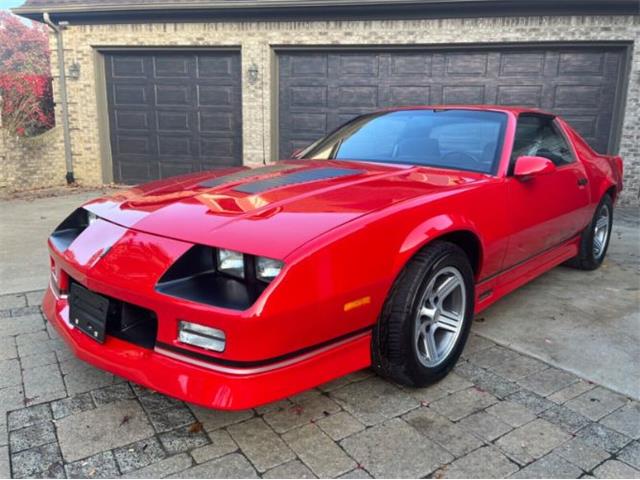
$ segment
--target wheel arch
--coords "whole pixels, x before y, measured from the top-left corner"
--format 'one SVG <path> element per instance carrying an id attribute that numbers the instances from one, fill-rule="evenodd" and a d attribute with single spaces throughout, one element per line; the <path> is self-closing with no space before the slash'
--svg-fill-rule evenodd
<path id="1" fill-rule="evenodd" d="M 618 188 L 614 185 L 609 185 L 607 188 L 606 185 L 604 191 L 601 195 L 599 200 L 598 201 L 605 195 L 609 195 L 614 203 L 616 202 L 618 195 Z"/>
<path id="2" fill-rule="evenodd" d="M 447 215 L 440 215 L 425 222 L 411 232 L 407 237 L 401 248 L 399 259 L 401 264 L 396 266 L 397 273 L 420 251 L 433 242 L 438 240 L 451 242 L 461 248 L 468 256 L 476 280 L 481 272 L 484 259 L 484 247 L 482 239 L 473 223 L 462 217 Z"/>

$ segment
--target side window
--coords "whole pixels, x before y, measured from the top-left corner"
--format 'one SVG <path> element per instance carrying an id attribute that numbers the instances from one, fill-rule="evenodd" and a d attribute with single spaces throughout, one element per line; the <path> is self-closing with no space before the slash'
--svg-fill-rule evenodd
<path id="1" fill-rule="evenodd" d="M 573 154 L 560 130 L 551 118 L 539 116 L 528 116 L 524 115 L 519 117 L 514 140 L 514 144 L 511 161 L 512 167 L 517 157 L 525 155 L 532 156 L 540 156 L 550 159 L 557 167 L 574 162 Z"/>

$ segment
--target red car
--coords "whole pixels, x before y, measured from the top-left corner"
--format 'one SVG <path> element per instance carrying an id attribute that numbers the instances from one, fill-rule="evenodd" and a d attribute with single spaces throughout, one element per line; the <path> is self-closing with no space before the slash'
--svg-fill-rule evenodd
<path id="1" fill-rule="evenodd" d="M 78 357 L 96 366 L 166 394 L 216 409 L 244 409 L 279 399 L 371 365 L 380 374 L 400 384 L 419 387 L 438 380 L 450 371 L 465 345 L 473 315 L 529 280 L 564 262 L 586 270 L 598 268 L 607 252 L 615 202 L 622 188 L 622 159 L 596 153 L 562 118 L 535 110 L 492 106 L 441 106 L 393 109 L 360 116 L 298 153 L 293 159 L 253 170 L 241 167 L 198 173 L 148 184 L 90 202 L 72 213 L 50 236 L 51 282 L 43 304 L 45 314 Z"/>

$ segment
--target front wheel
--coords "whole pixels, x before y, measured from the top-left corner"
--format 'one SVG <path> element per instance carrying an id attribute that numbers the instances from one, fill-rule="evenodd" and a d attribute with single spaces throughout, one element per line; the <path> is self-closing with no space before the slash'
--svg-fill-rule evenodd
<path id="1" fill-rule="evenodd" d="M 464 251 L 450 242 L 436 241 L 414 256 L 397 279 L 387 300 L 375 329 L 372 341 L 372 363 L 378 373 L 401 384 L 416 387 L 425 386 L 442 378 L 452 369 L 461 353 L 470 329 L 474 307 L 474 282 L 472 268 Z"/>
<path id="2" fill-rule="evenodd" d="M 613 202 L 610 196 L 606 193 L 603 197 L 597 207 L 593 218 L 589 225 L 582 234 L 580 241 L 579 252 L 577 256 L 567 262 L 568 265 L 583 270 L 595 270 L 602 264 L 608 248 L 613 220 Z"/>

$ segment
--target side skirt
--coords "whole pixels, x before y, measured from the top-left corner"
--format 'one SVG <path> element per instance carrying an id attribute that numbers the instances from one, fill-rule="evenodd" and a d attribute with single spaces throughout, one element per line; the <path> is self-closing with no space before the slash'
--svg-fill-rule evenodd
<path id="1" fill-rule="evenodd" d="M 481 282 L 476 285 L 476 299 L 475 314 L 479 313 L 504 296 L 578 254 L 578 248 L 579 236 L 578 236 L 554 248 L 544 252 L 523 263 L 506 270 L 497 276 Z"/>

